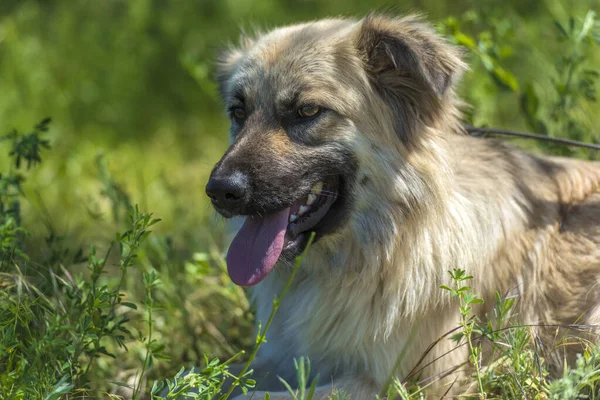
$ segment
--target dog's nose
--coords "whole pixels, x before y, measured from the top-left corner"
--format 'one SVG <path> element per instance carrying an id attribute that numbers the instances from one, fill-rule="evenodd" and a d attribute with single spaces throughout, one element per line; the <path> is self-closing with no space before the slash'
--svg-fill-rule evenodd
<path id="1" fill-rule="evenodd" d="M 243 201 L 248 190 L 248 179 L 246 175 L 238 171 L 227 175 L 223 175 L 211 176 L 206 186 L 206 193 L 217 206 L 232 211 L 237 209 Z"/>

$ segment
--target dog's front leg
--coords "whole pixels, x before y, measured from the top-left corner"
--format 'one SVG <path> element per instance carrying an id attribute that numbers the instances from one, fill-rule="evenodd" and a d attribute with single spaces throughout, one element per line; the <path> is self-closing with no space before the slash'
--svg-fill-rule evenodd
<path id="1" fill-rule="evenodd" d="M 357 400 L 374 398 L 378 392 L 374 384 L 366 379 L 349 377 L 341 380 L 317 387 L 314 394 L 313 400 L 344 399 Z M 264 400 L 266 393 L 269 393 L 271 400 L 291 400 L 295 398 L 290 393 L 281 391 L 277 392 L 256 391 L 243 395 L 236 396 L 233 400 Z M 337 390 L 339 397 L 332 397 Z"/>

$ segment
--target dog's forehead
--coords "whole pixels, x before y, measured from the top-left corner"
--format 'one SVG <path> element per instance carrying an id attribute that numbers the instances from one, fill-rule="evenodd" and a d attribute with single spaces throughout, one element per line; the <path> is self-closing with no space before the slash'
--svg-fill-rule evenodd
<path id="1" fill-rule="evenodd" d="M 335 73 L 338 68 L 340 53 L 349 46 L 343 46 L 348 40 L 348 34 L 353 29 L 355 22 L 350 20 L 326 20 L 307 24 L 297 25 L 276 29 L 258 38 L 254 44 L 246 53 L 242 61 L 231 79 L 242 86 L 252 98 L 267 94 L 272 98 L 277 97 L 289 98 L 293 93 L 301 91 L 305 88 L 319 86 L 328 86 L 336 81 Z"/>
<path id="2" fill-rule="evenodd" d="M 257 38 L 254 46 L 250 49 L 249 54 L 254 56 L 267 65 L 275 65 L 287 60 L 294 59 L 294 57 L 303 58 L 310 56 L 314 57 L 316 54 L 329 52 L 335 48 L 337 43 L 347 39 L 348 33 L 355 25 L 355 21 L 340 19 L 328 19 L 309 23 L 292 25 L 275 29 Z"/>

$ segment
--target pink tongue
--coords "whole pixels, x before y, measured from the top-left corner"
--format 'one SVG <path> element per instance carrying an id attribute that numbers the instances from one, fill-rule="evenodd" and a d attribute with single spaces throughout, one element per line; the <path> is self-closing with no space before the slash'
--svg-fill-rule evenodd
<path id="1" fill-rule="evenodd" d="M 233 282 L 242 286 L 252 286 L 264 279 L 274 266 L 282 252 L 290 209 L 288 208 L 277 213 L 263 218 L 255 217 L 247 217 L 243 226 L 237 234 L 229 248 L 226 260 L 229 274 Z"/>

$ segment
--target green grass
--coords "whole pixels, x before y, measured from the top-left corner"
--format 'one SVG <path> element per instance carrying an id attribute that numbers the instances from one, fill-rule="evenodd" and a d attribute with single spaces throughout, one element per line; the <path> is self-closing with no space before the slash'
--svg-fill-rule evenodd
<path id="1" fill-rule="evenodd" d="M 236 26 L 250 20 L 270 25 L 343 13 L 362 14 L 385 3 L 342 0 L 299 2 L 257 0 L 252 2 L 203 1 L 201 9 L 183 3 L 140 0 L 96 2 L 25 1 L 0 3 L 0 135 L 7 133 L 0 144 L 0 399 L 104 398 L 117 395 L 147 399 L 164 387 L 171 387 L 170 399 L 193 388 L 203 388 L 194 398 L 227 398 L 222 388 L 225 377 L 252 391 L 251 374 L 235 380 L 227 370 L 228 360 L 249 361 L 261 340 L 253 336 L 254 315 L 243 290 L 230 282 L 222 254 L 227 242 L 223 221 L 213 214 L 203 192 L 210 169 L 227 147 L 226 124 L 211 76 L 215 67 L 209 62 L 218 44 L 237 37 Z M 600 115 L 596 111 L 600 31 L 591 0 L 573 4 L 551 1 L 526 8 L 520 2 L 478 3 L 431 0 L 407 4 L 422 7 L 454 42 L 465 47 L 473 70 L 466 75 L 460 93 L 472 106 L 466 118 L 474 124 L 527 130 L 600 143 Z M 559 379 L 550 379 L 547 364 L 529 327 L 518 326 L 512 311 L 515 299 L 498 295 L 492 322 L 472 319 L 467 305 L 478 295 L 459 289 L 466 278 L 455 271 L 457 307 L 463 310 L 461 329 L 443 338 L 469 347 L 475 384 L 464 397 L 509 399 L 598 398 L 599 358 L 597 347 L 589 343 L 577 363 Z M 393 378 L 381 398 L 424 399 L 428 383 L 411 376 Z M 595 159 L 595 153 L 530 142 L 521 142 L 528 150 Z M 310 359 L 297 359 L 298 379 L 308 387 L 317 381 L 308 381 Z M 176 371 L 198 365 L 200 370 L 185 377 Z M 492 362 L 479 365 L 480 356 L 489 350 Z M 311 390 L 296 393 L 298 399 L 311 400 Z M 36 123 L 48 114 L 54 122 Z"/>
<path id="2" fill-rule="evenodd" d="M 15 132 L 3 138 L 10 142 L 12 167 L 0 177 L 0 242 L 2 246 L 0 269 L 0 328 L 3 334 L 0 340 L 0 394 L 3 399 L 48 399 L 113 396 L 162 399 L 227 399 L 237 385 L 246 393 L 254 387 L 250 366 L 277 310 L 302 261 L 299 257 L 286 287 L 273 302 L 273 311 L 253 343 L 243 342 L 250 338 L 248 308 L 242 291 L 228 281 L 221 252 L 195 254 L 189 261 L 180 261 L 166 240 L 155 239 L 150 229 L 161 222 L 127 202 L 127 196 L 110 194 L 114 221 L 120 221 L 120 208 L 125 208 L 124 229 L 101 251 L 94 246 L 77 252 L 65 248 L 60 238 L 52 235 L 46 238 L 46 247 L 35 260 L 26 253 L 27 231 L 21 227 L 22 186 L 29 170 L 46 157 L 48 144 L 43 137 L 48 125 L 47 119 L 36 126 L 33 132 L 22 136 Z M 461 270 L 451 272 L 455 287 L 442 287 L 456 297 L 463 318 L 459 329 L 441 340 L 454 340 L 460 345 L 468 345 L 476 389 L 464 396 L 475 398 L 595 398 L 599 389 L 600 369 L 598 348 L 589 343 L 574 368 L 566 370 L 562 378 L 550 381 L 547 364 L 537 346 L 530 327 L 515 325 L 511 316 L 515 299 L 498 296 L 492 321 L 480 321 L 471 317 L 471 306 L 481 302 L 467 285 L 471 277 Z M 390 377 L 390 385 L 382 393 L 387 399 L 422 399 L 429 383 Z M 310 360 L 300 359 L 296 364 L 299 382 L 305 382 L 306 389 L 297 390 L 286 384 L 290 393 L 298 399 L 311 400 L 318 378 L 308 382 Z M 167 361 L 171 362 L 175 353 L 182 361 L 187 356 L 205 367 L 184 376 L 184 368 L 171 379 L 165 380 Z M 202 315 L 193 320 L 185 311 L 191 298 L 186 293 L 207 292 L 199 301 Z M 227 368 L 232 359 L 243 359 L 239 348 L 252 348 L 239 376 L 232 375 Z M 491 349 L 491 361 L 483 365 L 481 361 L 484 344 Z M 100 173 L 105 183 L 114 181 L 105 171 Z M 332 399 L 346 398 L 343 392 L 333 392 Z M 225 363 L 216 358 L 209 362 L 205 354 L 218 355 Z M 228 378 L 232 383 L 226 391 L 223 385 Z M 197 333 L 198 326 L 207 329 Z M 236 335 L 240 342 L 233 345 Z M 177 354 L 177 350 L 190 353 Z"/>

